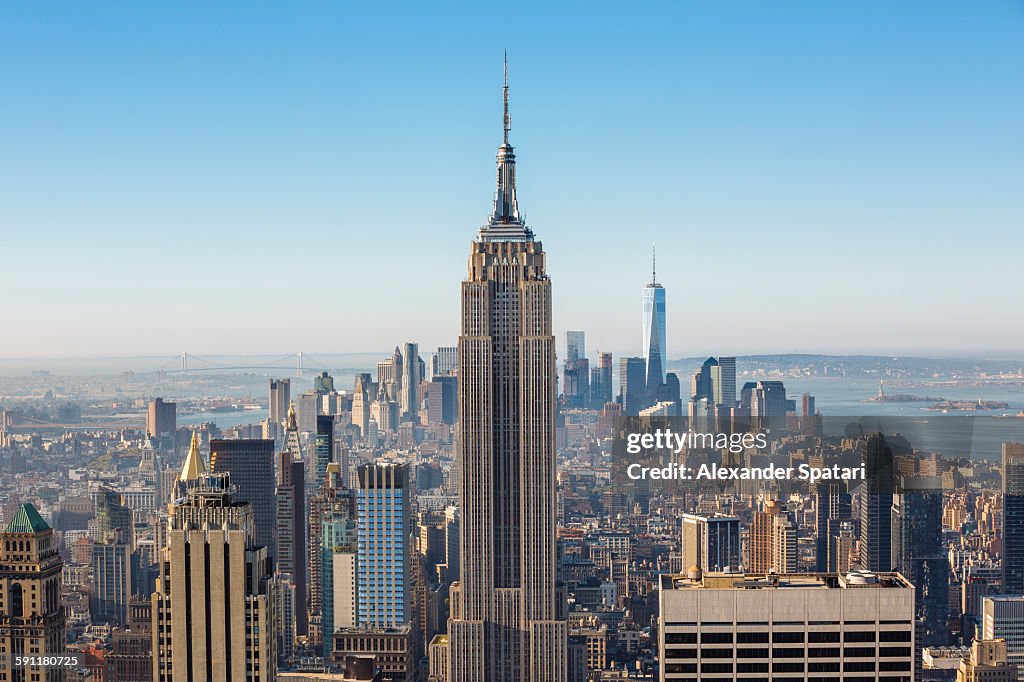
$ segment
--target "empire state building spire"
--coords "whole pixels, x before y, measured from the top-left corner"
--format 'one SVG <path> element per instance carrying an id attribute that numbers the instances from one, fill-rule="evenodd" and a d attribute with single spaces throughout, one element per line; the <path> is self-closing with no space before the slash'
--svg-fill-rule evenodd
<path id="1" fill-rule="evenodd" d="M 504 65 L 503 108 L 503 144 L 498 148 L 497 159 L 497 184 L 492 213 L 487 222 L 479 231 L 479 239 L 484 242 L 501 241 L 529 241 L 533 239 L 533 233 L 526 225 L 519 211 L 516 192 L 515 165 L 514 149 L 509 142 L 509 135 L 511 127 L 511 119 L 509 107 L 508 64 L 506 53 Z"/>
<path id="2" fill-rule="evenodd" d="M 552 286 L 541 241 L 536 241 L 517 210 L 515 191 L 514 156 L 508 137 L 510 127 L 506 78 L 503 125 L 505 137 L 497 156 L 498 183 L 493 214 L 471 246 L 467 275 L 461 286 L 461 331 L 458 348 L 458 449 L 460 537 L 460 580 L 450 587 L 451 606 L 447 641 L 431 647 L 431 669 L 448 668 L 443 682 L 565 682 L 568 678 L 568 626 L 564 593 L 558 585 L 556 451 L 557 376 L 552 317 Z"/>

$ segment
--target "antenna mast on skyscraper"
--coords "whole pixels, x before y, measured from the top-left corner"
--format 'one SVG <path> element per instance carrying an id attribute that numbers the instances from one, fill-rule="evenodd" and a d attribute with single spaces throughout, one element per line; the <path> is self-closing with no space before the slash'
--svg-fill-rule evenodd
<path id="1" fill-rule="evenodd" d="M 510 121 L 509 106 L 508 66 L 507 57 L 507 49 L 504 54 L 504 78 L 503 99 L 504 111 L 503 118 L 504 140 L 505 145 L 509 144 Z"/>
<path id="2" fill-rule="evenodd" d="M 652 243 L 652 278 L 651 282 L 653 286 L 657 284 L 656 273 L 656 252 L 655 245 L 656 244 Z"/>

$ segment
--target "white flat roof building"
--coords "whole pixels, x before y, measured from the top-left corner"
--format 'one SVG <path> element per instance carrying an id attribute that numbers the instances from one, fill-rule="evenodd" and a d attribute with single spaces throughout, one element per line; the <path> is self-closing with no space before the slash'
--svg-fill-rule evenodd
<path id="1" fill-rule="evenodd" d="M 995 595 L 982 598 L 981 639 L 985 640 L 1004 639 L 1006 644 L 1008 662 L 1019 669 L 1018 679 L 1024 679 L 1024 595 Z"/>
<path id="2" fill-rule="evenodd" d="M 688 680 L 707 682 L 730 680 L 802 680 L 806 682 L 912 682 L 914 662 L 914 588 L 900 573 L 798 574 L 738 574 L 708 573 L 692 570 L 685 575 L 662 575 L 660 584 L 659 651 L 661 681 Z"/>

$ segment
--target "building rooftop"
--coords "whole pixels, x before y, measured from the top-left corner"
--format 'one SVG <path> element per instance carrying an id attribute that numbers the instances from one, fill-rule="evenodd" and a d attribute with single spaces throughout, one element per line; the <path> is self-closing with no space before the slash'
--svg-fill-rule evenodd
<path id="1" fill-rule="evenodd" d="M 813 589 L 911 588 L 911 583 L 899 573 L 873 573 L 862 571 L 855 571 L 845 574 L 815 573 L 769 574 L 727 573 L 703 573 L 694 567 L 684 574 L 667 574 L 660 576 L 661 590 L 710 589 L 788 589 L 792 588 Z"/>
<path id="2" fill-rule="evenodd" d="M 43 519 L 34 506 L 30 503 L 24 503 L 19 508 L 9 523 L 6 529 L 6 533 L 38 533 L 49 529 L 48 525 Z"/>

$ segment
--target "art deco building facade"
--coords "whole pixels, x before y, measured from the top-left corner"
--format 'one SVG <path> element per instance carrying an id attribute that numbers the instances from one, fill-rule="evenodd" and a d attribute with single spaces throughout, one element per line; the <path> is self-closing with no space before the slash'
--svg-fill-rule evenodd
<path id="1" fill-rule="evenodd" d="M 65 654 L 65 615 L 60 601 L 62 564 L 53 532 L 32 505 L 25 503 L 19 508 L 0 537 L 0 682 L 52 682 L 64 679 L 64 669 L 14 665 L 16 657 L 39 657 Z"/>
<path id="2" fill-rule="evenodd" d="M 567 626 L 556 585 L 556 527 L 555 444 L 556 374 L 550 279 L 547 275 L 544 250 L 518 212 L 515 177 L 515 156 L 509 143 L 508 88 L 505 80 L 505 139 L 497 153 L 497 188 L 492 215 L 472 244 L 468 275 L 462 286 L 461 334 L 458 347 L 461 532 L 461 582 L 453 586 L 448 642 L 449 682 L 554 682 L 566 679 Z"/>
<path id="3" fill-rule="evenodd" d="M 153 636 L 153 679 L 158 681 L 229 682 L 240 680 L 271 682 L 276 674 L 276 623 L 273 606 L 274 586 L 267 547 L 256 545 L 255 517 L 251 504 L 237 500 L 229 474 L 207 474 L 200 452 L 195 435 L 176 486 L 175 500 L 170 507 L 168 535 L 156 591 L 152 598 Z"/>
<path id="4" fill-rule="evenodd" d="M 305 464 L 298 446 L 296 413 L 292 404 L 288 412 L 286 432 L 286 446 L 278 455 L 278 478 L 276 492 L 276 515 L 277 523 L 276 538 L 278 551 L 276 570 L 279 574 L 287 574 L 295 588 L 295 635 L 304 636 L 308 632 L 306 523 Z"/>

